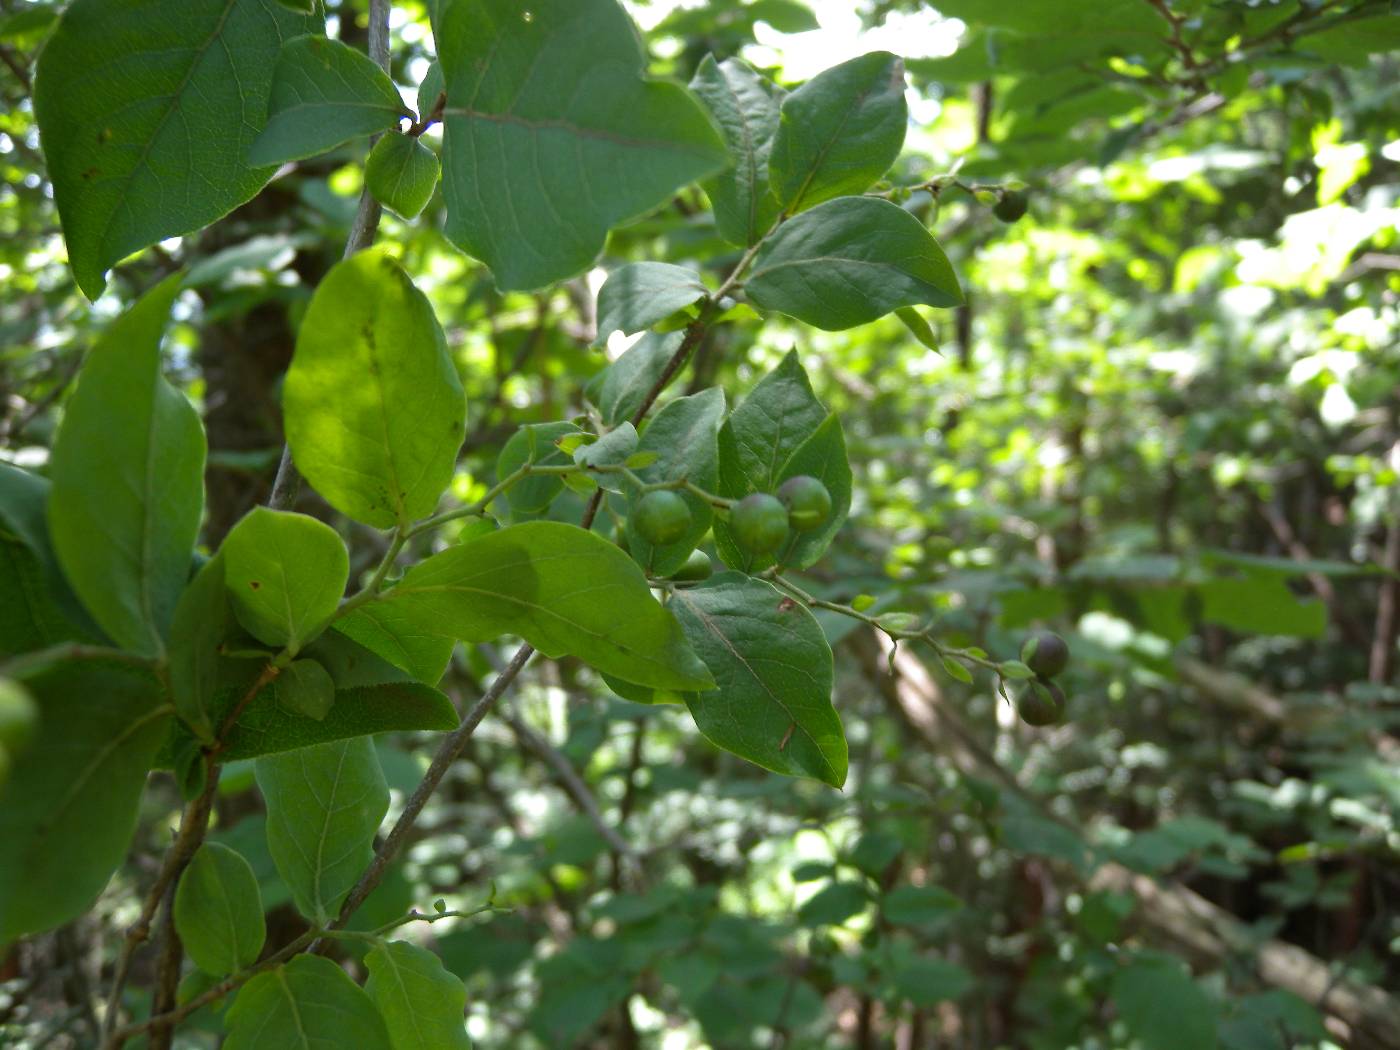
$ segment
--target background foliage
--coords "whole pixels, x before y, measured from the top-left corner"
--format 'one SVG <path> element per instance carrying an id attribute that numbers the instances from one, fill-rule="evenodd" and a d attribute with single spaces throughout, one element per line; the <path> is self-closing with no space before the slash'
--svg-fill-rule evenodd
<path id="1" fill-rule="evenodd" d="M 678 705 L 646 704 L 572 658 L 536 662 L 476 734 L 354 926 L 369 931 L 442 897 L 451 910 L 509 909 L 421 924 L 387 948 L 336 942 L 337 962 L 303 955 L 284 974 L 309 996 L 367 974 L 364 1031 L 414 1007 L 387 998 L 399 967 L 462 979 L 469 1036 L 476 1046 L 1201 1048 L 1400 1047 L 1400 878 L 1400 695 L 1394 685 L 1400 555 L 1396 339 L 1400 324 L 1400 20 L 1387 0 L 1190 0 L 865 2 L 857 13 L 870 34 L 810 69 L 811 56 L 854 11 L 781 0 L 684 5 L 635 4 L 651 73 L 703 89 L 717 61 L 740 55 L 790 89 L 835 61 L 884 47 L 904 53 L 908 95 L 858 117 L 870 136 L 849 162 L 880 165 L 882 128 L 909 121 L 904 151 L 853 225 L 923 220 L 940 239 L 967 294 L 967 305 L 825 332 L 834 293 L 820 286 L 796 321 L 738 306 L 703 341 L 676 394 L 724 388 L 733 407 L 796 348 L 822 412 L 837 413 L 851 467 L 846 524 L 800 584 L 816 598 L 911 616 L 944 644 L 1013 658 L 1027 629 L 1053 626 L 1071 642 L 1067 722 L 1044 730 L 1022 725 L 987 675 L 819 608 L 815 617 L 835 651 L 834 698 L 850 749 L 844 790 L 770 773 L 712 747 Z M 325 121 L 277 129 L 259 162 L 296 164 L 197 215 L 160 187 L 161 156 L 127 173 L 101 231 L 61 233 L 54 197 L 97 162 L 84 153 L 43 158 L 36 120 L 65 122 L 74 96 L 33 89 L 36 55 L 62 78 L 84 75 L 79 59 L 43 47 L 59 6 L 0 0 L 0 281 L 0 424 L 6 462 L 59 478 L 65 466 L 56 426 L 80 401 L 79 362 L 162 345 L 137 303 L 174 299 L 164 373 L 198 407 L 208 439 L 204 522 L 164 518 L 162 528 L 212 551 L 272 486 L 286 401 L 360 398 L 366 371 L 283 377 L 318 307 L 311 300 L 354 225 L 367 142 L 312 141 Z M 648 215 L 620 196 L 603 225 L 539 247 L 591 272 L 533 293 L 538 273 L 502 262 L 499 231 L 445 218 L 445 202 L 475 184 L 526 216 L 541 215 L 591 177 L 586 157 L 567 186 L 533 181 L 513 144 L 473 153 L 490 119 L 457 114 L 417 141 L 459 158 L 416 220 L 421 192 L 392 200 L 381 234 L 434 313 L 469 409 L 449 491 L 469 504 L 525 457 L 518 427 L 575 419 L 592 402 L 611 425 L 636 410 L 602 372 L 626 342 L 610 332 L 673 327 L 738 258 L 707 205 L 735 189 L 713 179 L 714 132 L 676 88 L 657 88 L 653 126 L 679 150 L 653 178 L 708 179 Z M 0 1040 L 19 1046 L 92 1046 L 114 957 L 171 839 L 188 786 L 161 772 L 145 788 L 135 846 L 83 918 L 10 946 L 0 969 Z M 266 914 L 266 945 L 185 935 L 187 953 L 206 973 L 227 973 L 302 936 L 305 921 L 352 884 L 287 886 L 261 797 L 315 789 L 278 762 L 234 760 L 220 779 L 210 839 L 247 857 L 247 870 L 210 846 L 180 885 Z M 402 686 L 422 730 L 332 743 L 364 777 L 333 835 L 361 863 L 384 813 L 401 809 L 453 715 Z M 451 81 L 489 41 L 455 22 L 434 51 L 425 4 L 394 5 L 391 77 L 419 115 L 431 113 L 434 53 Z M 368 577 L 388 542 L 374 526 L 422 516 L 317 482 L 297 506 L 351 541 L 352 564 L 317 568 L 312 583 Z M 254 1045 L 241 1018 L 278 1007 L 264 977 L 191 1018 L 176 1045 Z M 682 265 L 691 276 L 654 317 L 597 296 L 605 273 L 639 262 Z M 443 690 L 467 707 L 510 655 L 486 630 L 453 654 Z M 510 492 L 511 519 L 578 520 L 586 497 L 541 476 Z M 134 687 L 67 721 L 97 741 L 145 725 L 146 700 Z M 80 596 L 104 631 L 131 648 L 152 644 L 151 619 Z M 354 109 L 363 134 L 396 125 L 395 98 L 336 99 L 329 79 L 325 104 Z M 93 813 L 141 790 L 145 765 L 103 770 Z M 328 3 L 330 37 L 366 50 L 365 5 Z M 138 955 L 124 1005 L 140 1018 L 158 981 L 154 960 Z M 272 2 L 246 33 L 294 36 L 307 16 Z M 166 483 L 200 481 L 192 445 L 159 448 Z M 165 239 L 101 275 L 137 247 L 122 224 L 147 209 Z M 212 164 L 250 135 L 218 124 L 195 131 Z M 6 558 L 28 543 L 19 496 L 4 491 Z M 47 907 L 100 892 L 69 880 L 55 855 Z M 211 105 L 252 105 L 225 69 L 205 82 Z M 119 515 L 128 479 L 109 474 L 102 506 Z M 447 406 L 422 404 L 422 425 L 463 426 Z M 780 176 L 806 162 L 772 158 L 789 203 L 808 191 Z M 57 693 L 78 699 L 93 687 L 72 667 Z M 308 589 L 306 616 L 341 596 Z M 125 841 L 91 841 L 89 851 L 121 855 Z M 171 405 L 161 384 L 130 396 Z M 942 273 L 903 278 L 946 292 Z M 723 443 L 713 488 L 727 494 Z M 384 165 L 436 164 L 407 152 Z M 409 293 L 381 309 L 420 310 Z M 723 523 L 704 546 L 724 553 Z"/>

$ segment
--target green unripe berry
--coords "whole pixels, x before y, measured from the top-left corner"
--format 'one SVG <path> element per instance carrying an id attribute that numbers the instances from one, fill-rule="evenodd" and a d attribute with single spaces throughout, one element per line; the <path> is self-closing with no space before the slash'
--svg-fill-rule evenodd
<path id="1" fill-rule="evenodd" d="M 992 210 L 995 217 L 1001 221 L 1008 224 L 1015 223 L 1025 215 L 1028 209 L 1028 195 L 1022 190 L 1011 190 L 1004 193 L 1001 198 L 994 206 Z"/>
<path id="2" fill-rule="evenodd" d="M 832 508 L 832 501 L 829 491 L 821 481 L 809 475 L 800 475 L 786 480 L 778 490 L 778 498 L 788 509 L 788 522 L 793 531 L 808 532 L 820 528 L 829 518 Z"/>
<path id="3" fill-rule="evenodd" d="M 672 490 L 656 490 L 648 493 L 641 498 L 633 512 L 632 521 L 638 535 L 654 546 L 664 546 L 679 541 L 690 529 L 692 518 L 690 511 L 683 498 Z"/>
<path id="4" fill-rule="evenodd" d="M 1037 631 L 1028 637 L 1023 644 L 1020 654 L 1022 662 L 1042 678 L 1053 678 L 1066 668 L 1069 658 L 1069 650 L 1063 639 L 1057 634 L 1047 631 Z"/>
<path id="5" fill-rule="evenodd" d="M 743 551 L 754 556 L 768 555 L 778 550 L 788 536 L 788 513 L 782 503 L 774 496 L 762 493 L 753 493 L 738 502 L 733 508 L 730 515 L 730 528 L 736 542 Z"/>
<path id="6" fill-rule="evenodd" d="M 671 579 L 682 582 L 696 582 L 705 580 L 712 575 L 713 569 L 711 559 L 704 551 L 696 550 L 691 552 L 685 563 L 676 572 L 672 574 Z"/>
<path id="7" fill-rule="evenodd" d="M 1023 721 L 1032 726 L 1041 727 L 1051 725 L 1061 720 L 1064 712 L 1066 699 L 1062 690 L 1052 682 L 1038 679 L 1029 682 L 1026 688 L 1019 696 L 1016 703 L 1017 711 Z"/>
<path id="8" fill-rule="evenodd" d="M 15 753 L 27 744 L 32 736 L 38 720 L 37 708 L 27 692 L 19 684 L 7 679 L 0 679 L 0 747 Z"/>

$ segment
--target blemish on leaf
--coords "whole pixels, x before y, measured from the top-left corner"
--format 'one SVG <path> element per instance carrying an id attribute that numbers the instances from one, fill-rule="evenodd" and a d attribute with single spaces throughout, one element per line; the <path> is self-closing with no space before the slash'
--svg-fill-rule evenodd
<path id="1" fill-rule="evenodd" d="M 778 749 L 781 753 L 786 748 L 796 727 L 796 723 L 792 722 L 789 726 L 780 743 Z"/>
<path id="2" fill-rule="evenodd" d="M 256 580 L 250 580 L 249 585 L 251 589 L 256 590 L 260 589 L 261 586 L 261 582 Z"/>

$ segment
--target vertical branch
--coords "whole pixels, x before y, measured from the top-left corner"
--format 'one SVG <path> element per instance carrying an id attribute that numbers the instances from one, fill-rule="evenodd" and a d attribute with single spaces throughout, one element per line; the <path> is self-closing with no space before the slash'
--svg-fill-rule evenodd
<path id="1" fill-rule="evenodd" d="M 1381 582 L 1376 615 L 1376 625 L 1370 652 L 1368 680 L 1373 683 L 1383 684 L 1389 681 L 1393 672 L 1398 618 L 1397 613 L 1400 608 L 1400 521 L 1393 517 L 1387 528 L 1382 563 L 1386 573 Z"/>

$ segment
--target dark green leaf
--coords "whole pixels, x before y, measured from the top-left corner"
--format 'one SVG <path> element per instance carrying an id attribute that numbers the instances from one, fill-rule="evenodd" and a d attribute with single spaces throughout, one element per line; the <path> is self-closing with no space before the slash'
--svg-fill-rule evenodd
<path id="1" fill-rule="evenodd" d="M 395 128 L 403 117 L 413 118 L 389 77 L 367 55 L 339 41 L 309 34 L 289 41 L 282 46 L 273 74 L 265 128 L 248 150 L 249 165 L 279 164 L 320 154 L 354 138 Z"/>
<path id="2" fill-rule="evenodd" d="M 941 1001 L 959 998 L 973 987 L 973 977 L 965 968 L 941 959 L 928 958 L 903 961 L 897 968 L 893 976 L 893 986 L 899 996 L 920 1007 L 932 1007 Z"/>
<path id="3" fill-rule="evenodd" d="M 246 708 L 228 735 L 224 758 L 229 761 L 283 752 L 312 745 L 397 730 L 444 731 L 457 727 L 457 716 L 449 698 L 434 688 L 414 682 L 388 682 L 338 689 L 328 714 L 319 721 L 289 712 L 279 701 L 281 683 L 275 682 L 265 688 Z"/>
<path id="4" fill-rule="evenodd" d="M 277 694 L 279 702 L 289 713 L 320 721 L 326 717 L 334 702 L 336 689 L 335 684 L 328 671 L 313 659 L 300 659 L 292 662 L 283 669 L 277 680 Z"/>
<path id="5" fill-rule="evenodd" d="M 256 962 L 262 950 L 266 934 L 262 903 L 256 878 L 250 865 L 240 854 L 226 846 L 210 842 L 200 847 L 180 877 L 174 901 L 174 921 L 183 946 L 193 962 L 206 973 L 225 977 Z"/>
<path id="6" fill-rule="evenodd" d="M 348 556 L 344 543 L 333 529 L 310 516 L 258 507 L 251 511 L 232 528 L 221 547 L 226 581 L 236 615 L 244 628 L 265 644 L 298 650 L 325 629 L 344 593 L 348 575 Z"/>
<path id="7" fill-rule="evenodd" d="M 553 466 L 572 463 L 572 455 L 559 447 L 558 441 L 585 433 L 573 422 L 560 421 L 522 426 L 504 445 L 497 459 L 497 477 L 501 481 L 526 464 Z M 506 494 L 513 520 L 544 511 L 562 490 L 563 482 L 558 476 L 525 477 L 513 485 Z"/>
<path id="8" fill-rule="evenodd" d="M 903 145 L 908 118 L 902 60 L 888 52 L 872 52 L 824 71 L 782 100 L 780 123 L 769 162 L 771 184 L 781 206 L 790 215 L 840 195 L 862 193 L 891 167 Z"/>
<path id="9" fill-rule="evenodd" d="M 727 159 L 722 141 L 702 108 L 679 85 L 643 80 L 644 57 L 636 31 L 615 0 L 536 0 L 526 13 L 515 0 L 458 0 L 439 11 L 435 34 L 448 97 L 444 118 L 444 191 L 448 212 L 446 231 L 453 241 L 490 266 L 501 289 L 537 288 L 586 270 L 601 249 L 609 227 L 656 208 L 678 189 L 723 167 Z"/>
<path id="10" fill-rule="evenodd" d="M 337 264 L 320 283 L 304 317 L 284 389 L 287 439 L 298 468 L 329 503 L 352 518 L 379 528 L 401 527 L 433 513 L 440 495 L 451 479 L 465 428 L 465 395 L 430 303 L 396 262 L 380 252 L 363 252 Z"/>
<path id="11" fill-rule="evenodd" d="M 160 703 L 160 686 L 151 674 L 127 665 L 86 661 L 57 665 L 21 682 L 34 698 L 39 711 L 38 733 L 14 758 L 10 775 L 0 792 L 0 943 L 62 924 L 90 907 L 126 854 L 136 822 L 140 797 L 150 765 L 169 728 L 170 708 Z"/>
<path id="12" fill-rule="evenodd" d="M 830 882 L 802 905 L 798 912 L 798 921 L 806 927 L 840 926 L 866 909 L 869 903 L 869 896 L 863 884 L 854 882 Z"/>
<path id="13" fill-rule="evenodd" d="M 676 312 L 694 304 L 707 296 L 707 289 L 693 270 L 671 264 L 655 262 L 642 262 L 622 266 L 611 273 L 600 290 L 597 303 L 597 333 L 594 346 L 605 346 L 612 332 L 619 331 L 629 335 L 648 329 Z"/>
<path id="14" fill-rule="evenodd" d="M 160 341 L 179 283 L 178 275 L 164 281 L 108 327 L 88 356 L 77 388 L 70 400 L 52 455 L 49 518 L 53 546 L 67 579 L 103 630 L 121 646 L 146 654 L 161 654 L 177 601 L 187 580 L 203 507 L 203 478 L 206 444 L 198 413 L 160 375 Z"/>
<path id="15" fill-rule="evenodd" d="M 703 586 L 677 591 L 671 603 L 687 634 L 715 678 L 716 689 L 686 696 L 686 701 L 701 732 L 716 745 L 774 772 L 816 778 L 840 788 L 847 773 L 847 747 L 839 717 L 832 705 L 833 659 L 820 627 L 807 610 L 766 582 L 731 572 L 715 576 Z"/>
<path id="16" fill-rule="evenodd" d="M 897 308 L 894 313 L 921 345 L 935 352 L 940 352 L 939 343 L 928 321 L 912 306 Z"/>
<path id="17" fill-rule="evenodd" d="M 68 6 L 40 55 L 35 82 L 35 108 L 73 272 L 82 291 L 95 299 L 105 287 L 105 270 L 126 256 L 161 239 L 202 229 L 255 195 L 274 173 L 273 167 L 250 167 L 245 154 L 264 126 L 273 69 L 282 40 L 316 30 L 315 22 L 270 0 L 76 0 Z"/>
<path id="18" fill-rule="evenodd" d="M 648 333 L 590 381 L 585 390 L 586 396 L 599 410 L 604 422 L 613 425 L 633 417 L 664 373 L 668 364 L 681 345 L 684 333 L 670 334 Z"/>
<path id="19" fill-rule="evenodd" d="M 491 641 L 505 634 L 519 635 L 550 658 L 570 654 L 602 671 L 639 684 L 672 689 L 703 688 L 711 684 L 709 675 L 686 641 L 675 619 L 653 599 L 640 569 L 620 549 L 595 534 L 568 524 L 540 521 L 513 526 L 445 550 L 409 569 L 402 581 L 369 606 L 382 606 L 422 630 L 473 642 Z"/>
<path id="20" fill-rule="evenodd" d="M 389 806 L 389 794 L 372 741 L 362 736 L 258 758 L 256 765 L 257 782 L 266 803 L 268 844 L 278 870 L 290 888 L 298 910 L 309 919 L 323 923 L 335 917 L 341 902 L 371 860 L 373 839 Z"/>
<path id="21" fill-rule="evenodd" d="M 885 919 L 894 925 L 917 926 L 937 925 L 962 909 L 963 903 L 957 896 L 940 886 L 931 885 L 927 886 L 900 886 L 887 893 L 882 902 L 882 911 Z"/>
<path id="22" fill-rule="evenodd" d="M 709 54 L 701 62 L 689 87 L 706 104 L 724 136 L 732 162 L 731 169 L 704 182 L 721 236 L 735 244 L 752 245 L 771 228 L 781 208 L 770 187 L 768 167 L 773 140 L 778 131 L 780 108 L 785 92 L 739 59 L 731 58 L 717 64 Z"/>
<path id="23" fill-rule="evenodd" d="M 892 203 L 875 197 L 842 197 L 828 202 L 785 223 L 760 249 L 745 287 L 750 298 L 762 308 L 779 311 L 824 330 L 842 330 L 872 321 L 896 309 L 919 303 L 942 307 L 956 306 L 964 300 L 957 278 L 944 252 L 918 219 Z"/>
<path id="24" fill-rule="evenodd" d="M 366 162 L 365 174 L 366 184 L 376 199 L 387 208 L 405 220 L 412 220 L 422 212 L 431 198 L 440 176 L 440 165 L 436 154 L 417 137 L 392 132 L 383 136 L 374 146 Z"/>
<path id="25" fill-rule="evenodd" d="M 334 962 L 321 956 L 302 954 L 283 965 L 256 976 L 240 990 L 226 1017 L 228 1036 L 223 1050 L 324 1050 L 353 1047 L 357 1050 L 393 1050 L 384 1023 L 369 996 Z"/>
<path id="26" fill-rule="evenodd" d="M 802 475 L 814 477 L 824 484 L 832 499 L 831 513 L 820 527 L 806 532 L 794 533 L 791 545 L 784 549 L 784 565 L 806 568 L 820 559 L 845 522 L 850 507 L 853 480 L 840 421 L 833 413 L 800 445 L 795 449 L 779 473 L 778 482 Z"/>
<path id="27" fill-rule="evenodd" d="M 403 941 L 391 941 L 375 948 L 364 958 L 369 974 L 364 987 L 386 1023 L 393 1050 L 470 1050 L 471 1044 L 465 1033 L 466 991 L 461 980 L 446 971 L 438 957 L 426 950 Z"/>
<path id="28" fill-rule="evenodd" d="M 1141 958 L 1120 969 L 1113 979 L 1111 995 L 1123 1022 L 1145 1050 L 1212 1050 L 1216 1045 L 1216 1006 L 1178 961 L 1153 956 Z"/>
<path id="29" fill-rule="evenodd" d="M 199 571 L 185 589 L 177 603 L 170 633 L 169 658 L 170 689 L 178 715 L 205 742 L 212 741 L 212 727 L 207 713 L 219 686 L 219 650 L 232 624 L 223 556 L 217 553 Z"/>
<path id="30" fill-rule="evenodd" d="M 713 388 L 692 396 L 679 398 L 669 403 L 648 425 L 641 439 L 640 448 L 656 455 L 656 461 L 637 472 L 648 484 L 685 478 L 704 490 L 714 492 L 718 477 L 718 434 L 724 419 L 725 401 L 723 390 Z M 713 516 L 710 503 L 691 492 L 683 490 L 680 494 L 690 511 L 691 523 L 685 535 L 671 544 L 656 548 L 628 524 L 628 548 L 633 558 L 652 576 L 667 576 L 677 571 L 709 529 Z M 629 516 L 641 497 L 634 490 L 629 497 Z"/>
<path id="31" fill-rule="evenodd" d="M 451 658 L 455 641 L 423 632 L 411 623 L 397 619 L 392 608 L 371 605 L 361 607 L 336 621 L 335 631 L 322 635 L 317 644 L 333 633 L 340 633 L 355 641 L 385 661 L 406 672 L 414 680 L 434 686 L 441 680 Z M 337 678 L 337 684 L 343 687 L 350 684 Z"/>

